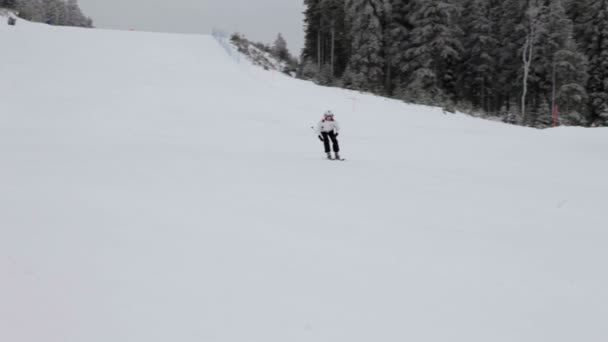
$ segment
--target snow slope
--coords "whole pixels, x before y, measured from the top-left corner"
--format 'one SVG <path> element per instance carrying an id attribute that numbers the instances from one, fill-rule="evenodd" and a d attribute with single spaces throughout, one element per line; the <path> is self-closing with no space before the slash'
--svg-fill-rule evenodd
<path id="1" fill-rule="evenodd" d="M 16 27 L 0 26 L 0 341 L 22 342 L 285 341 L 550 342 L 605 342 L 608 338 L 607 203 L 608 129 L 566 128 L 541 131 L 474 119 L 463 115 L 443 115 L 440 110 L 337 89 L 325 88 L 233 61 L 212 37 L 47 27 L 20 21 Z M 327 108 L 334 110 L 343 127 L 341 138 L 346 163 L 322 160 L 322 148 L 310 128 Z"/>

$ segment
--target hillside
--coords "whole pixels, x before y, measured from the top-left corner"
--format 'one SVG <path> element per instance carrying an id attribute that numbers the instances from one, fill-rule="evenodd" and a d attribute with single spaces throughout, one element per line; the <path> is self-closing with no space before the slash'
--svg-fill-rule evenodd
<path id="1" fill-rule="evenodd" d="M 608 274 L 603 270 L 608 256 L 608 219 L 606 215 L 608 129 L 561 128 L 543 131 L 491 122 L 350 91 L 317 86 L 231 58 L 211 36 L 161 34 L 50 27 L 21 21 L 15 28 L 0 24 L 0 222 L 0 341 L 22 342 L 283 341 L 552 342 L 604 342 L 607 336 Z M 320 144 L 310 128 L 328 108 L 334 111 L 342 126 L 341 141 L 346 162 L 325 161 Z"/>

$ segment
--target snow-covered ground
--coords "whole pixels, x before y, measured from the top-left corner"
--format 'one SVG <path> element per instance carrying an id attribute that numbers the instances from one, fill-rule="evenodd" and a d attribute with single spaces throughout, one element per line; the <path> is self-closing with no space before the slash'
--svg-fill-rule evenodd
<path id="1" fill-rule="evenodd" d="M 142 33 L 50 27 L 21 21 L 13 28 L 0 19 L 0 325 L 0 342 L 150 342 L 154 341 L 283 342 L 307 341 L 526 342 L 608 341 L 608 199 L 608 129 L 561 128 L 543 131 L 504 125 L 358 93 L 321 87 L 235 61 L 209 36 Z M 322 146 L 310 128 L 328 108 L 334 110 L 343 127 L 341 141 L 346 162 L 323 161 Z"/>

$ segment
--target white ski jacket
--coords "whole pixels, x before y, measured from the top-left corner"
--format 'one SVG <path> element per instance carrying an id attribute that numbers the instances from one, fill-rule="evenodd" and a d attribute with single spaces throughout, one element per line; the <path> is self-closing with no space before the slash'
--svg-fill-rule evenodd
<path id="1" fill-rule="evenodd" d="M 317 124 L 317 134 L 320 134 L 324 132 L 327 133 L 333 131 L 337 134 L 338 133 L 339 133 L 340 128 L 338 122 L 334 120 L 330 120 L 324 119 Z"/>

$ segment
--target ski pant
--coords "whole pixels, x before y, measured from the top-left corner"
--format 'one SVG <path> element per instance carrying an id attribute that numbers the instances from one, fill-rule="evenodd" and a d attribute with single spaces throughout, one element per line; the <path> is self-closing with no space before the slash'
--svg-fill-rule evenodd
<path id="1" fill-rule="evenodd" d="M 333 150 L 336 154 L 340 151 L 339 144 L 337 138 L 337 137 L 334 131 L 330 131 L 332 132 L 323 132 L 321 133 L 323 140 L 325 151 L 327 153 L 331 152 L 330 147 L 330 139 L 333 146 Z"/>

